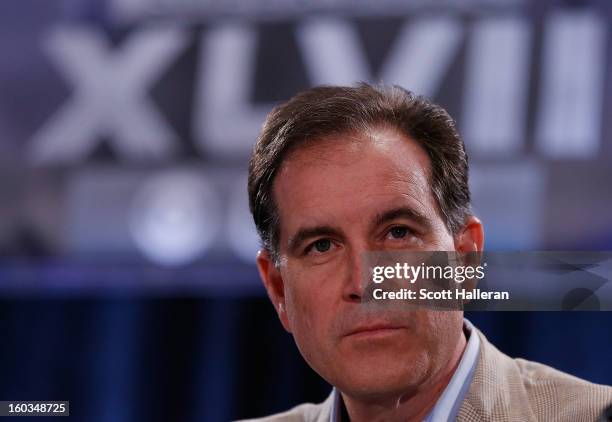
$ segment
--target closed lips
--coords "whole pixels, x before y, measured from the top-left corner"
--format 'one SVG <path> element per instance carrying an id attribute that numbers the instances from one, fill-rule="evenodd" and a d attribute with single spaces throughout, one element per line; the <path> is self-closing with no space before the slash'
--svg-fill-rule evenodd
<path id="1" fill-rule="evenodd" d="M 382 324 L 378 324 L 366 325 L 355 328 L 348 332 L 346 336 L 354 335 L 355 334 L 372 332 L 384 330 L 395 330 L 404 328 L 406 327 L 396 324 L 392 324 L 384 323 Z"/>

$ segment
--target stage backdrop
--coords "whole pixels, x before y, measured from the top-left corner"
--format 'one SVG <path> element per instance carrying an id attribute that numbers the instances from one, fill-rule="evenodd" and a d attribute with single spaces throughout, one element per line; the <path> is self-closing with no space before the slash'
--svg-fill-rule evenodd
<path id="1" fill-rule="evenodd" d="M 248 157 L 267 110 L 304 88 L 318 84 L 352 84 L 359 81 L 394 83 L 440 102 L 456 119 L 469 151 L 475 211 L 485 222 L 487 250 L 612 250 L 612 64 L 612 3 L 605 1 L 516 0 L 352 1 L 92 0 L 35 1 L 17 0 L 0 3 L 0 375 L 0 399 L 70 400 L 75 421 L 226 420 L 280 410 L 304 400 L 321 400 L 330 389 L 307 369 L 268 305 L 253 265 L 258 243 L 247 206 L 246 177 Z M 541 360 L 593 381 L 612 383 L 612 314 L 481 313 L 470 316 L 506 353 Z"/>

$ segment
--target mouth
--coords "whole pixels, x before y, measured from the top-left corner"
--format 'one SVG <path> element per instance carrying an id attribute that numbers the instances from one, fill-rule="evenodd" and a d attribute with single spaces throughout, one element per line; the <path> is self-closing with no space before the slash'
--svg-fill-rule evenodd
<path id="1" fill-rule="evenodd" d="M 358 338 L 369 338 L 384 337 L 396 334 L 407 328 L 397 324 L 372 324 L 358 327 L 352 330 L 345 335 L 345 337 Z"/>

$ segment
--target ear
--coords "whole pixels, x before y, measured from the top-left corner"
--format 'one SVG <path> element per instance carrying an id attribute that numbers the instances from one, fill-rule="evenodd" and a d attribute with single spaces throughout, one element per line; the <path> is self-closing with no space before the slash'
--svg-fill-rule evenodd
<path id="1" fill-rule="evenodd" d="M 256 260 L 259 273 L 271 301 L 276 310 L 284 329 L 291 333 L 290 324 L 287 315 L 285 297 L 284 282 L 279 268 L 276 267 L 269 253 L 264 250 L 260 250 L 257 255 L 257 260 Z"/>
<path id="2" fill-rule="evenodd" d="M 455 245 L 455 249 L 459 254 L 464 265 L 475 267 L 481 265 L 482 259 L 482 253 L 484 246 L 484 231 L 482 223 L 476 216 L 469 216 L 466 220 L 464 225 L 460 232 L 455 235 L 454 239 Z M 476 278 L 466 280 L 463 284 L 464 288 L 471 290 L 475 288 L 478 282 Z M 464 303 L 470 302 L 465 300 Z"/>
<path id="3" fill-rule="evenodd" d="M 455 249 L 459 252 L 463 253 L 474 252 L 482 252 L 484 247 L 484 231 L 482 223 L 476 216 L 469 216 L 460 232 L 454 236 Z"/>

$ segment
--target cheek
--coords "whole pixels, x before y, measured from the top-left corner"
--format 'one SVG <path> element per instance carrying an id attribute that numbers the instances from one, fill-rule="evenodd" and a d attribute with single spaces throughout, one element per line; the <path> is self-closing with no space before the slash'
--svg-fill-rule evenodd
<path id="1" fill-rule="evenodd" d="M 293 334 L 298 335 L 305 330 L 311 330 L 314 324 L 313 318 L 314 312 L 312 307 L 313 305 L 313 299 L 297 289 L 293 288 L 290 288 L 285 291 L 286 297 L 286 302 L 287 316 L 290 323 Z"/>
<path id="2" fill-rule="evenodd" d="M 432 356 L 437 360 L 444 361 L 448 360 L 454 349 L 453 346 L 458 341 L 458 337 L 461 335 L 463 322 L 463 314 L 459 311 L 449 311 L 427 310 L 423 316 L 426 321 L 422 326 L 427 328 L 427 344 Z"/>
<path id="3" fill-rule="evenodd" d="M 333 325 L 334 307 L 341 292 L 337 291 L 337 280 L 333 272 L 323 266 L 315 268 L 293 271 L 282 278 L 286 279 L 285 288 L 285 299 L 287 315 L 293 334 L 298 337 L 324 337 L 329 329 Z"/>

